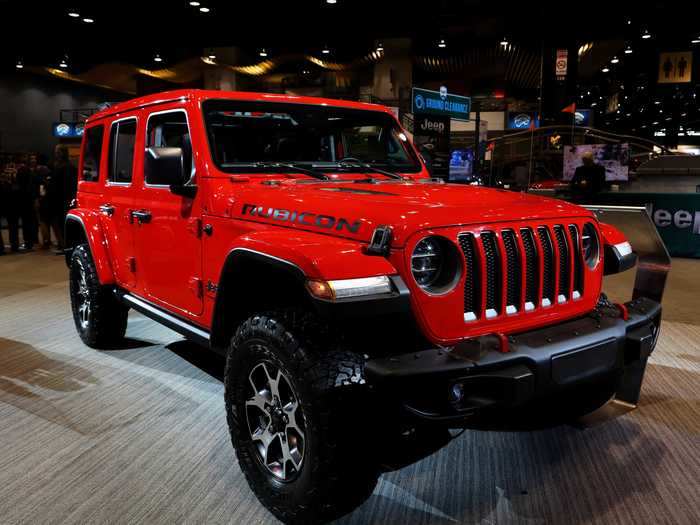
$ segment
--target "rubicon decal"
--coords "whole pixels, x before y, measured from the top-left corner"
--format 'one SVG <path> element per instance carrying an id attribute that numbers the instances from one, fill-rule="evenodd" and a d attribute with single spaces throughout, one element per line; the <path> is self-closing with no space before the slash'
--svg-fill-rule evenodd
<path id="1" fill-rule="evenodd" d="M 326 229 L 334 229 L 338 231 L 346 230 L 352 233 L 358 233 L 360 226 L 360 221 L 352 221 L 342 218 L 337 218 L 333 216 L 317 214 L 310 212 L 302 212 L 261 206 L 253 204 L 244 204 L 242 210 L 242 215 L 246 215 L 270 219 L 282 222 L 290 222 L 308 226 L 313 226 Z"/>

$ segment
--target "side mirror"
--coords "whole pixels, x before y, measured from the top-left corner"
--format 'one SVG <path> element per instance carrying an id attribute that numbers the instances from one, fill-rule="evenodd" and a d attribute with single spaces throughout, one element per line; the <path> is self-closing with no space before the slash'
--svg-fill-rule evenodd
<path id="1" fill-rule="evenodd" d="M 185 172 L 185 165 L 183 149 L 176 147 L 148 147 L 145 153 L 145 178 L 146 184 L 151 185 L 169 186 L 170 191 L 174 194 L 190 198 L 195 196 L 197 189 L 196 185 L 188 184 L 190 174 Z"/>

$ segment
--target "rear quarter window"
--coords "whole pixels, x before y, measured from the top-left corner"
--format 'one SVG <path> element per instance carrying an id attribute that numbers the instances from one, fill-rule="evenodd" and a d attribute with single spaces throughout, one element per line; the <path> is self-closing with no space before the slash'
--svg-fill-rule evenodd
<path id="1" fill-rule="evenodd" d="M 99 172 L 103 141 L 104 129 L 104 125 L 98 125 L 86 129 L 83 151 L 82 166 L 82 170 L 81 177 L 83 181 L 96 182 L 99 180 Z"/>

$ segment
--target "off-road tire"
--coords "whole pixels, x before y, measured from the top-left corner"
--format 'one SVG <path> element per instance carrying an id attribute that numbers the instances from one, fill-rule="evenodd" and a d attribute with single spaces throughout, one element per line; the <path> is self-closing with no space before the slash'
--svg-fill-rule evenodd
<path id="1" fill-rule="evenodd" d="M 259 499 L 277 518 L 286 523 L 323 523 L 351 511 L 369 497 L 377 482 L 379 470 L 369 442 L 371 429 L 366 387 L 363 377 L 364 358 L 344 349 L 311 314 L 291 311 L 252 316 L 240 326 L 232 339 L 225 367 L 225 399 L 228 423 L 237 458 L 251 488 Z M 292 382 L 305 422 L 305 440 L 303 461 L 293 480 L 281 481 L 271 474 L 261 460 L 251 434 L 245 403 L 249 374 L 261 361 L 279 369 Z"/>
<path id="2" fill-rule="evenodd" d="M 71 256 L 71 261 L 69 273 L 70 279 L 70 294 L 73 317 L 79 336 L 87 346 L 98 349 L 106 349 L 116 347 L 123 339 L 127 328 L 128 308 L 117 301 L 111 288 L 100 284 L 93 259 L 87 244 L 83 244 L 75 247 Z M 86 299 L 89 301 L 89 311 L 85 316 L 81 310 L 81 306 Z M 84 286 L 81 290 L 81 281 Z"/>

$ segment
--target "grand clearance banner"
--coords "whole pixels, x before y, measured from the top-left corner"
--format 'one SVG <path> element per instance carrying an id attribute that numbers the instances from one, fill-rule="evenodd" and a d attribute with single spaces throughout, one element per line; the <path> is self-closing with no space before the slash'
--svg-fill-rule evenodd
<path id="1" fill-rule="evenodd" d="M 643 193 L 611 193 L 601 195 L 601 200 L 608 204 L 645 206 L 650 204 L 651 210 L 650 215 L 671 255 L 678 257 L 685 257 L 700 258 L 700 194 L 687 193 L 683 194 L 675 193 L 661 194 Z"/>

